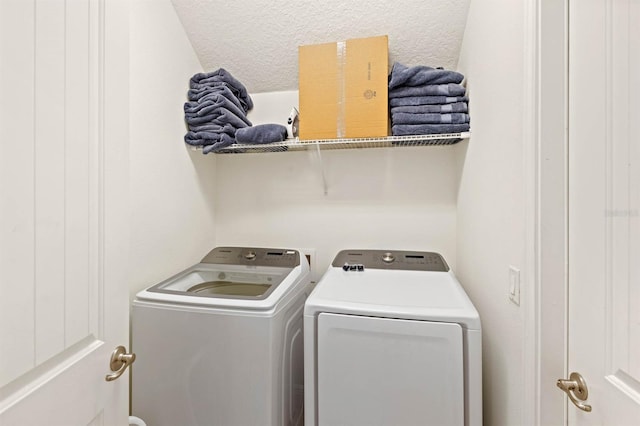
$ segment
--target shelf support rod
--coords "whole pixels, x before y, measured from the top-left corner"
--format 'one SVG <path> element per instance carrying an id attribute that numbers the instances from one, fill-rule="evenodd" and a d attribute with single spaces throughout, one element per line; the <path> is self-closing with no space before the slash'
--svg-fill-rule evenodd
<path id="1" fill-rule="evenodd" d="M 328 189 L 325 172 L 321 152 L 320 145 L 319 141 L 315 143 L 316 149 L 316 151 L 319 163 L 319 167 L 323 185 L 323 192 L 325 196 L 328 195 Z"/>

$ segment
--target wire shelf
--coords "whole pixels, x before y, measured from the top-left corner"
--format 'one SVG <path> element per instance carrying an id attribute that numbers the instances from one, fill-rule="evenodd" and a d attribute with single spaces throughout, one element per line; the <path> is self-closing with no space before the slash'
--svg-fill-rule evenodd
<path id="1" fill-rule="evenodd" d="M 322 150 L 349 149 L 422 146 L 451 145 L 470 137 L 470 132 L 464 132 L 462 133 L 456 133 L 427 135 L 393 136 L 373 138 L 334 139 L 312 140 L 289 139 L 285 141 L 267 144 L 235 144 L 221 149 L 215 152 L 217 154 L 235 154 L 300 151 L 321 149 Z"/>

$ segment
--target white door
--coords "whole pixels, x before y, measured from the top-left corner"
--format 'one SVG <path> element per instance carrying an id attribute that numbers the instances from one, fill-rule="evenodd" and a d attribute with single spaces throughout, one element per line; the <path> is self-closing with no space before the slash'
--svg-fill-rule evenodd
<path id="1" fill-rule="evenodd" d="M 124 3 L 100 0 L 0 0 L 0 425 L 114 425 L 127 423 L 128 393 L 128 374 L 112 382 L 105 381 L 111 353 L 116 345 L 128 345 L 128 295 L 125 266 L 127 241 L 126 217 L 128 126 L 128 16 Z"/>
<path id="2" fill-rule="evenodd" d="M 638 129 L 640 118 L 640 0 L 571 0 L 569 10 L 569 258 L 568 371 L 580 373 L 586 382 L 589 398 L 582 403 L 592 406 L 592 412 L 585 412 L 568 402 L 569 425 L 640 425 L 640 140 Z"/>

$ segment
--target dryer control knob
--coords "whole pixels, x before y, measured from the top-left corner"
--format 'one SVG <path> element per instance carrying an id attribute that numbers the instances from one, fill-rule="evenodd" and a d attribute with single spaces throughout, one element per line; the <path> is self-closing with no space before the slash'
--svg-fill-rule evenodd
<path id="1" fill-rule="evenodd" d="M 244 254 L 245 259 L 250 260 L 254 260 L 256 257 L 257 256 L 255 251 L 248 251 L 248 252 Z"/>
<path id="2" fill-rule="evenodd" d="M 382 259 L 385 263 L 391 263 L 395 260 L 395 256 L 390 252 L 386 252 L 388 253 L 384 253 Z"/>

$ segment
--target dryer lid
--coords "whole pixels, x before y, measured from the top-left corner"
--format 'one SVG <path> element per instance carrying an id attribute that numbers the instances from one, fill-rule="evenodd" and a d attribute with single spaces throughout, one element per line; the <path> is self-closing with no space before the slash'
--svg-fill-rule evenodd
<path id="1" fill-rule="evenodd" d="M 309 297 L 305 305 L 305 314 L 314 316 L 322 312 L 340 313 L 388 318 L 410 319 L 458 323 L 469 329 L 480 329 L 480 318 L 475 308 L 462 287 L 451 271 L 445 272 L 407 270 L 364 269 L 363 271 L 345 270 L 340 267 L 330 267 Z"/>

